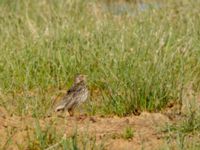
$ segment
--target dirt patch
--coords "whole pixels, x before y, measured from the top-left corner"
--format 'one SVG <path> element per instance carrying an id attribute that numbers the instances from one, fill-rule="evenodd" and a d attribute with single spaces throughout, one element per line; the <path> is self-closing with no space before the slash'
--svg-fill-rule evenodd
<path id="1" fill-rule="evenodd" d="M 111 117 L 89 116 L 85 116 L 67 117 L 63 117 L 53 116 L 39 120 L 39 125 L 43 128 L 49 125 L 56 127 L 56 132 L 65 134 L 66 136 L 70 136 L 74 134 L 75 128 L 79 134 L 86 133 L 91 136 L 95 136 L 97 143 L 104 140 L 105 148 L 108 149 L 116 149 L 120 150 L 129 149 L 142 149 L 140 148 L 149 149 L 158 149 L 162 145 L 164 141 L 162 137 L 163 136 L 159 129 L 166 123 L 171 121 L 166 116 L 159 113 L 150 113 L 144 112 L 139 116 L 132 116 L 120 118 L 121 117 Z M 34 130 L 35 126 L 35 118 L 28 116 L 24 117 L 14 116 L 8 116 L 5 110 L 1 107 L 0 111 L 5 113 L 4 115 L 0 115 L 0 138 L 1 136 L 0 144 L 2 148 L 9 144 L 7 148 L 12 149 L 18 149 L 17 145 L 22 145 L 26 146 L 27 138 L 28 134 L 30 134 L 30 130 Z M 129 138 L 124 138 L 124 134 L 126 134 L 126 129 L 131 127 L 133 136 Z"/>

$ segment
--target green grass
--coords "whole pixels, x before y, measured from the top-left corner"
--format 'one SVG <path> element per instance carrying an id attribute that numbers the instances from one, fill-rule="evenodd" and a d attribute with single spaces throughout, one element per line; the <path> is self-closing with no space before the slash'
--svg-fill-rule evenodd
<path id="1" fill-rule="evenodd" d="M 125 139 L 132 139 L 134 135 L 134 130 L 130 127 L 126 127 L 124 130 L 123 136 L 121 136 Z"/>
<path id="2" fill-rule="evenodd" d="M 114 114 L 122 116 L 133 113 L 137 109 L 154 111 L 159 110 L 170 100 L 181 100 L 183 91 L 185 87 L 192 83 L 195 92 L 200 92 L 200 44 L 199 40 L 200 32 L 200 18 L 199 1 L 191 0 L 163 1 L 160 9 L 152 8 L 142 11 L 136 11 L 136 15 L 131 16 L 128 14 L 117 15 L 98 7 L 101 3 L 97 1 L 69 0 L 62 0 L 58 2 L 54 0 L 47 1 L 43 0 L 42 1 L 18 0 L 14 1 L 8 0 L 0 0 L 0 54 L 0 105 L 5 107 L 12 114 L 24 115 L 29 114 L 40 116 L 44 116 L 53 104 L 54 98 L 60 94 L 60 90 L 69 88 L 76 74 L 81 73 L 88 75 L 88 85 L 90 89 L 91 95 L 87 110 L 89 114 Z"/>
<path id="3" fill-rule="evenodd" d="M 165 137 L 168 144 L 166 146 L 165 144 L 165 149 L 170 149 L 173 147 L 176 149 L 184 150 L 183 149 L 195 150 L 200 148 L 200 142 L 199 138 L 200 134 L 199 135 L 200 127 L 200 117 L 199 110 L 191 110 L 191 111 L 186 117 L 186 118 L 171 125 L 167 125 L 165 129 L 162 131 L 164 131 L 168 134 Z"/>
<path id="4" fill-rule="evenodd" d="M 134 9 L 134 15 L 128 11 L 121 13 L 105 9 L 104 1 L 99 2 L 94 0 L 60 0 L 59 2 L 55 0 L 0 0 L 0 97 L 0 105 L 6 108 L 10 114 L 21 115 L 31 115 L 37 118 L 43 117 L 49 113 L 54 105 L 55 99 L 68 89 L 72 83 L 75 75 L 81 73 L 88 75 L 88 86 L 90 90 L 90 99 L 85 105 L 84 110 L 89 114 L 96 114 L 125 116 L 133 113 L 138 110 L 158 111 L 162 108 L 170 101 L 181 101 L 188 87 L 191 86 L 193 92 L 200 93 L 200 1 L 194 0 L 165 0 L 159 1 L 161 8 L 151 7 L 144 11 L 139 10 L 135 3 L 131 3 L 128 5 Z M 36 122 L 35 126 L 31 132 L 25 144 L 32 150 L 43 149 L 53 146 L 57 149 L 97 149 L 96 138 L 92 139 L 86 134 L 81 137 L 76 133 L 72 136 L 66 138 L 62 135 L 58 134 L 52 125 L 43 128 Z M 200 125 L 199 114 L 191 112 L 183 122 L 170 126 L 166 130 L 169 135 L 166 139 L 165 149 L 199 149 L 200 145 L 199 136 Z M 7 149 L 12 142 L 12 139 L 16 132 L 14 128 L 8 128 L 6 141 L 2 148 Z M 127 127 L 122 136 L 126 139 L 130 139 L 134 136 L 134 132 L 131 128 Z M 18 149 L 24 149 L 22 145 L 18 145 Z M 84 141 L 79 141 L 80 137 Z M 103 150 L 103 146 L 98 148 Z"/>

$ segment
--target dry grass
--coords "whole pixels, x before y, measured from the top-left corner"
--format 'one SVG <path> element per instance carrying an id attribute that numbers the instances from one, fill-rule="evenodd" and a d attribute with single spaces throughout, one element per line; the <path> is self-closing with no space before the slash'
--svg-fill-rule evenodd
<path id="1" fill-rule="evenodd" d="M 123 116 L 130 115 L 138 111 L 160 111 L 170 101 L 175 102 L 182 102 L 185 97 L 185 92 L 189 88 L 196 96 L 200 91 L 200 46 L 199 42 L 200 24 L 200 2 L 193 0 L 189 1 L 185 0 L 167 0 L 142 3 L 134 3 L 130 2 L 126 3 L 123 1 L 107 4 L 103 1 L 61 0 L 58 2 L 55 0 L 46 1 L 48 0 L 18 0 L 14 1 L 8 0 L 0 0 L 0 54 L 0 105 L 4 107 L 10 115 L 26 116 L 28 115 L 41 118 L 45 116 L 51 111 L 54 104 L 65 92 L 71 86 L 74 76 L 78 73 L 88 74 L 88 86 L 90 90 L 90 101 L 84 106 L 84 110 L 87 114 L 94 115 L 98 114 Z"/>

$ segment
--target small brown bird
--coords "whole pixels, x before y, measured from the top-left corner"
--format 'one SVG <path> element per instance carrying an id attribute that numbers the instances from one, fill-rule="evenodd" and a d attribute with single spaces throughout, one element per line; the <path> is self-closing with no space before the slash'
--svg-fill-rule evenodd
<path id="1" fill-rule="evenodd" d="M 86 84 L 86 76 L 84 75 L 78 75 L 75 79 L 74 83 L 70 89 L 68 90 L 66 94 L 61 101 L 57 106 L 55 110 L 56 112 L 61 111 L 68 110 L 68 111 L 71 117 L 72 116 L 74 115 L 74 111 L 75 107 L 79 106 L 79 105 L 87 100 L 88 94 L 88 90 Z"/>

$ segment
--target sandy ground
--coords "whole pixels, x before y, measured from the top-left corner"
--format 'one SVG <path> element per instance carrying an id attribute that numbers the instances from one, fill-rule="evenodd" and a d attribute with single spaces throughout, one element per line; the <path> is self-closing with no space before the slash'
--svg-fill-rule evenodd
<path id="1" fill-rule="evenodd" d="M 77 114 L 73 117 L 68 116 L 64 113 L 58 114 L 53 113 L 52 115 L 44 118 L 39 119 L 39 120 L 31 116 L 10 116 L 3 107 L 0 107 L 0 149 L 12 150 L 19 149 L 27 149 L 28 143 L 30 144 L 30 139 L 31 137 L 33 142 L 35 137 L 33 134 L 36 130 L 37 121 L 43 131 L 48 127 L 55 129 L 56 134 L 58 134 L 60 138 L 65 137 L 72 137 L 76 130 L 78 135 L 78 140 L 82 141 L 87 138 L 91 141 L 96 141 L 94 142 L 98 145 L 104 144 L 104 149 L 111 150 L 138 150 L 142 149 L 149 150 L 163 149 L 167 143 L 166 137 L 166 133 L 161 131 L 166 127 L 166 124 L 176 123 L 184 118 L 184 114 L 186 114 L 189 112 L 188 107 L 191 100 L 187 96 L 182 106 L 181 114 L 183 114 L 183 116 L 177 113 L 180 107 L 181 106 L 175 103 L 171 103 L 165 108 L 161 112 L 157 113 L 142 112 L 140 115 L 136 116 L 135 115 L 124 117 L 110 116 L 112 117 L 104 116 L 83 116 Z M 130 138 L 125 138 L 126 130 L 128 129 L 132 129 L 133 136 Z M 199 108 L 200 96 L 195 99 L 199 100 L 194 104 Z M 51 147 L 51 144 L 48 146 Z"/>
<path id="2" fill-rule="evenodd" d="M 38 120 L 42 128 L 49 125 L 54 126 L 57 132 L 61 133 L 66 136 L 70 136 L 74 134 L 75 129 L 77 128 L 78 134 L 85 133 L 96 138 L 96 142 L 103 142 L 106 149 L 112 150 L 116 150 L 145 149 L 149 150 L 152 149 L 159 149 L 165 142 L 163 135 L 164 134 L 161 130 L 165 124 L 171 122 L 168 116 L 159 113 L 152 113 L 144 112 L 137 116 L 130 116 L 121 118 L 116 116 L 110 117 L 95 116 L 91 116 L 61 117 L 57 115 Z M 11 140 L 8 147 L 5 149 L 18 149 L 17 145 L 26 145 L 28 133 L 35 128 L 36 119 L 28 116 L 24 117 L 14 116 L 8 116 L 6 112 L 3 108 L 0 108 L 0 138 L 1 136 L 0 145 L 2 148 Z M 125 130 L 130 127 L 133 131 L 133 137 L 129 139 L 124 138 Z"/>

